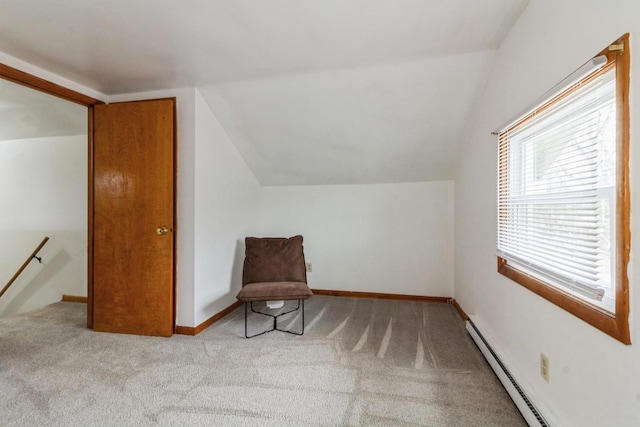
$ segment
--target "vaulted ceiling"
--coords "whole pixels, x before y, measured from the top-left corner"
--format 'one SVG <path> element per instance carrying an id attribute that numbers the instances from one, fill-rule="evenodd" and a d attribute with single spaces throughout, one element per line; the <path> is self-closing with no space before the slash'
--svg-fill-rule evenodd
<path id="1" fill-rule="evenodd" d="M 108 95 L 181 87 L 197 87 L 234 144 L 263 185 L 347 184 L 421 181 L 451 179 L 461 138 L 464 134 L 475 101 L 490 70 L 494 53 L 530 0 L 172 0 L 119 0 L 97 1 L 71 0 L 3 0 L 0 4 L 0 51 Z"/>

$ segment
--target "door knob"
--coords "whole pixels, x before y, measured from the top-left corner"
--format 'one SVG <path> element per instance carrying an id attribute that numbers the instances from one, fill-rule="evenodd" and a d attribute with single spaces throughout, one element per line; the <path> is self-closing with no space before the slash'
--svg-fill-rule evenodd
<path id="1" fill-rule="evenodd" d="M 169 229 L 167 227 L 163 226 L 158 228 L 157 227 L 157 231 L 156 229 L 158 235 L 164 235 L 168 233 L 169 231 Z"/>

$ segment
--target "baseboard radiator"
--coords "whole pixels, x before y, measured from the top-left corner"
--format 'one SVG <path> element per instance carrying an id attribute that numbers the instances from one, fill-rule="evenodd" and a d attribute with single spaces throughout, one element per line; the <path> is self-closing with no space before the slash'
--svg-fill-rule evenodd
<path id="1" fill-rule="evenodd" d="M 540 413 L 519 385 L 491 346 L 487 341 L 470 317 L 466 323 L 466 328 L 497 376 L 530 427 L 550 427 L 550 425 Z"/>

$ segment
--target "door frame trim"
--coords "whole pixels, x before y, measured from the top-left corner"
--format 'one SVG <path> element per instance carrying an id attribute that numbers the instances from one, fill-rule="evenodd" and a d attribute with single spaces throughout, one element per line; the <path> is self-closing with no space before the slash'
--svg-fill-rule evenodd
<path id="1" fill-rule="evenodd" d="M 12 67 L 4 64 L 0 63 L 0 78 L 28 87 L 53 96 L 87 107 L 88 121 L 87 135 L 88 139 L 88 188 L 87 211 L 88 218 L 87 231 L 87 327 L 93 330 L 93 203 L 93 193 L 94 173 L 93 156 L 94 152 L 93 129 L 93 107 L 104 102 L 84 94 Z M 174 207 L 174 230 L 177 229 L 177 156 L 178 147 L 177 134 L 177 101 L 174 97 Z M 174 239 L 173 274 L 173 328 L 175 333 L 175 324 L 177 301 L 177 277 L 176 273 L 177 265 L 177 234 Z"/>
<path id="2" fill-rule="evenodd" d="M 0 78 L 11 81 L 54 96 L 82 105 L 89 107 L 98 104 L 103 104 L 103 102 L 81 93 L 20 70 L 4 64 L 0 63 Z"/>
<path id="3" fill-rule="evenodd" d="M 87 135 L 88 139 L 88 179 L 87 212 L 88 218 L 87 231 L 87 327 L 93 329 L 93 159 L 93 105 L 104 104 L 104 102 L 76 91 L 57 84 L 7 65 L 0 63 L 0 78 L 10 81 L 59 98 L 82 105 L 87 107 L 88 121 Z"/>

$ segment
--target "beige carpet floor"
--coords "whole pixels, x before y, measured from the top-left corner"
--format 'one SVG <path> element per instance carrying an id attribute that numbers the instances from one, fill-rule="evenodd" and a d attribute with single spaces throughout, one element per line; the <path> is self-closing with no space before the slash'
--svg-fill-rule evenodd
<path id="1" fill-rule="evenodd" d="M 0 320 L 0 424 L 4 426 L 287 426 L 322 425 L 525 426 L 525 422 L 464 329 L 464 324 L 451 305 L 315 296 L 306 303 L 306 335 L 298 337 L 276 331 L 250 340 L 244 339 L 244 309 L 238 309 L 196 337 L 158 338 L 99 333 L 85 329 L 85 304 L 59 302 L 28 314 Z M 301 319 L 293 313 L 284 318 L 280 325 L 298 327 Z M 255 331 L 271 322 L 253 316 L 249 326 Z"/>

